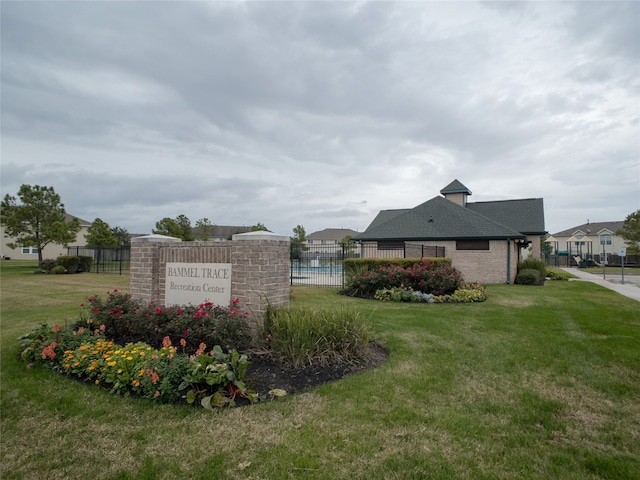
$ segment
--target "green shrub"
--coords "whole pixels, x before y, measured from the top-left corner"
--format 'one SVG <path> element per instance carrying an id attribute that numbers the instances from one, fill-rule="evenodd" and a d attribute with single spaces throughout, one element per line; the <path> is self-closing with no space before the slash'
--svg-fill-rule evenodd
<path id="1" fill-rule="evenodd" d="M 90 256 L 79 256 L 78 272 L 90 272 L 93 260 L 94 259 Z"/>
<path id="2" fill-rule="evenodd" d="M 394 287 L 390 289 L 383 289 L 376 291 L 374 298 L 383 301 L 403 302 L 422 303 L 434 303 L 433 295 L 431 294 L 409 290 L 397 287 Z"/>
<path id="3" fill-rule="evenodd" d="M 54 267 L 56 267 L 56 260 L 52 259 L 43 259 L 39 264 L 39 268 L 43 271 L 47 273 L 51 273 Z"/>
<path id="4" fill-rule="evenodd" d="M 56 274 L 66 274 L 67 272 L 67 271 L 64 266 L 60 265 L 56 265 L 56 266 L 52 268 L 51 273 Z"/>
<path id="5" fill-rule="evenodd" d="M 323 365 L 362 358 L 369 343 L 369 334 L 364 318 L 360 313 L 344 308 L 333 310 L 315 310 L 307 308 L 282 308 L 268 307 L 262 330 L 260 334 L 274 355 L 293 365 L 319 363 Z"/>
<path id="6" fill-rule="evenodd" d="M 383 301 L 407 302 L 422 303 L 461 303 L 482 302 L 487 299 L 487 292 L 483 285 L 476 283 L 463 283 L 453 294 L 437 295 L 428 294 L 411 290 L 407 290 L 395 287 L 390 289 L 382 289 L 377 291 L 374 298 Z"/>
<path id="7" fill-rule="evenodd" d="M 529 258 L 522 261 L 518 264 L 517 269 L 518 272 L 531 269 L 539 271 L 539 278 L 544 279 L 547 273 L 546 269 L 546 265 L 544 261 L 539 259 Z"/>
<path id="8" fill-rule="evenodd" d="M 389 259 L 379 258 L 349 258 L 344 260 L 343 268 L 347 279 L 355 275 L 360 275 L 367 271 L 375 271 L 381 267 L 387 267 L 393 265 L 404 268 L 408 268 L 424 260 L 428 260 L 432 265 L 443 264 L 451 265 L 451 258 L 437 258 L 393 258 Z"/>
<path id="9" fill-rule="evenodd" d="M 484 302 L 487 298 L 488 295 L 484 286 L 478 283 L 469 283 L 463 285 L 463 286 L 450 295 L 433 296 L 434 303 L 465 303 Z"/>
<path id="10" fill-rule="evenodd" d="M 517 275 L 515 283 L 523 285 L 535 285 L 539 284 L 541 278 L 539 270 L 533 269 L 522 269 Z"/>
<path id="11" fill-rule="evenodd" d="M 573 275 L 563 271 L 561 270 L 553 269 L 547 271 L 547 277 L 552 280 L 564 281 L 568 281 L 569 279 L 574 277 Z"/>
<path id="12" fill-rule="evenodd" d="M 64 267 L 67 273 L 72 274 L 77 273 L 79 268 L 80 258 L 76 256 L 59 256 L 56 260 L 57 265 Z"/>

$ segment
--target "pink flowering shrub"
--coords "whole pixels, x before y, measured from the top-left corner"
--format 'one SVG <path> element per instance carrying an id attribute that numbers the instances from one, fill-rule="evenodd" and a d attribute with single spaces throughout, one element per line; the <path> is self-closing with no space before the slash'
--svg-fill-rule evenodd
<path id="1" fill-rule="evenodd" d="M 462 277 L 459 271 L 448 263 L 440 262 L 433 262 L 428 259 L 421 259 L 420 261 L 406 268 L 398 265 L 389 265 L 381 266 L 373 271 L 365 271 L 350 278 L 346 286 L 347 292 L 354 295 L 374 296 L 377 290 L 398 288 L 435 295 L 444 295 L 451 294 L 457 290 L 463 281 Z"/>
<path id="2" fill-rule="evenodd" d="M 235 298 L 227 308 L 208 302 L 199 305 L 165 306 L 148 304 L 132 299 L 130 295 L 114 290 L 104 299 L 98 296 L 88 298 L 83 306 L 83 317 L 73 326 L 93 329 L 103 324 L 105 336 L 119 343 L 142 341 L 157 348 L 161 346 L 164 338 L 168 336 L 181 344 L 185 352 L 194 353 L 202 342 L 209 345 L 219 345 L 226 349 L 244 349 L 250 345 L 252 340 L 247 320 L 248 312 L 239 311 L 239 300 Z"/>

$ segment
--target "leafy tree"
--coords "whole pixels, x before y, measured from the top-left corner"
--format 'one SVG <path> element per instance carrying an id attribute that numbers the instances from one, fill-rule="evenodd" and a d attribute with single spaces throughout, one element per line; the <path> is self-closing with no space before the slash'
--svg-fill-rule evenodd
<path id="1" fill-rule="evenodd" d="M 113 234 L 112 230 L 108 224 L 99 218 L 96 218 L 92 224 L 88 227 L 85 239 L 88 247 L 110 247 L 118 245 L 118 240 Z"/>
<path id="2" fill-rule="evenodd" d="M 550 242 L 547 242 L 542 236 L 540 239 L 541 252 L 546 257 L 550 256 L 553 252 L 553 247 Z"/>
<path id="3" fill-rule="evenodd" d="M 117 242 L 117 246 L 129 247 L 131 243 L 130 240 L 130 236 L 127 230 L 121 227 L 116 226 L 116 227 L 111 228 L 111 234 L 115 237 Z"/>
<path id="4" fill-rule="evenodd" d="M 203 218 L 196 221 L 195 227 L 195 231 L 194 235 L 196 240 L 200 240 L 205 241 L 209 240 L 210 237 L 214 230 L 216 226 L 210 222 L 209 218 Z"/>
<path id="5" fill-rule="evenodd" d="M 155 228 L 151 231 L 156 234 L 166 235 L 182 239 L 184 241 L 193 241 L 195 238 L 189 218 L 182 214 L 173 219 L 166 217 L 156 223 Z"/>
<path id="6" fill-rule="evenodd" d="M 183 214 L 179 214 L 175 219 L 181 230 L 181 234 L 180 238 L 184 241 L 191 241 L 195 240 L 195 236 L 190 219 Z"/>
<path id="7" fill-rule="evenodd" d="M 155 228 L 156 229 L 152 229 L 152 233 L 157 234 L 170 236 L 178 238 L 181 238 L 182 233 L 180 225 L 175 221 L 177 220 L 167 217 L 166 217 L 156 223 Z"/>
<path id="8" fill-rule="evenodd" d="M 265 231 L 269 232 L 268 228 L 263 224 L 261 223 L 259 223 L 251 227 L 251 231 L 253 232 L 258 231 Z"/>
<path id="9" fill-rule="evenodd" d="M 355 243 L 352 239 L 352 235 L 346 235 L 343 239 L 339 241 L 339 243 L 343 249 L 345 254 L 351 254 L 354 252 L 355 248 Z"/>
<path id="10" fill-rule="evenodd" d="M 293 258 L 299 258 L 300 254 L 304 251 L 308 250 L 308 247 L 305 245 L 307 240 L 306 236 L 306 232 L 303 226 L 299 225 L 293 229 L 294 235 L 291 239 L 291 249 Z"/>
<path id="11" fill-rule="evenodd" d="M 23 184 L 18 191 L 19 204 L 15 196 L 6 195 L 1 204 L 0 222 L 5 228 L 5 236 L 15 238 L 14 242 L 6 244 L 12 249 L 19 246 L 34 247 L 38 248 L 38 260 L 42 262 L 42 249 L 51 242 L 65 246 L 74 241 L 81 227 L 78 219 L 74 218 L 70 221 L 66 221 L 66 212 L 58 194 L 54 191 L 53 187 L 32 186 Z"/>
<path id="12" fill-rule="evenodd" d="M 640 254 L 640 209 L 627 216 L 621 229 L 616 232 L 616 234 L 624 239 L 627 246 L 629 254 Z"/>

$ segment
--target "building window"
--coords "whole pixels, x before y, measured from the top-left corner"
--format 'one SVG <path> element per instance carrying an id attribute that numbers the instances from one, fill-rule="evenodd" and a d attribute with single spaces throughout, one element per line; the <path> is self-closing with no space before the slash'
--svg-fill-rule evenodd
<path id="1" fill-rule="evenodd" d="M 612 235 L 608 234 L 602 234 L 604 235 L 600 235 L 600 244 L 603 245 L 611 245 L 612 243 Z"/>
<path id="2" fill-rule="evenodd" d="M 489 240 L 457 240 L 456 243 L 456 250 L 482 250 L 486 251 L 490 250 L 489 245 Z"/>
<path id="3" fill-rule="evenodd" d="M 313 240 L 306 240 L 309 242 L 307 243 L 311 245 L 312 243 L 313 245 Z"/>
<path id="4" fill-rule="evenodd" d="M 37 247 L 22 247 L 22 254 L 37 254 L 38 252 L 38 251 Z"/>

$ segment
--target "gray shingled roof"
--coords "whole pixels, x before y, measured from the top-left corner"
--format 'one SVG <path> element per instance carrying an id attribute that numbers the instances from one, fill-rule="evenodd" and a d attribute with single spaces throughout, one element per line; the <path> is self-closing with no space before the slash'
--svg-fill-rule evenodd
<path id="1" fill-rule="evenodd" d="M 472 239 L 507 239 L 524 238 L 523 234 L 470 209 L 461 206 L 442 197 L 434 198 L 410 210 L 403 210 L 381 211 L 366 231 L 353 238 L 357 240 L 368 241 L 437 240 Z"/>
<path id="2" fill-rule="evenodd" d="M 546 234 L 545 227 L 543 198 L 532 198 L 530 199 L 521 199 L 502 201 L 495 201 L 467 203 L 466 207 L 476 212 L 523 234 L 532 235 L 542 235 Z"/>
<path id="3" fill-rule="evenodd" d="M 623 227 L 624 221 L 597 222 L 590 222 L 559 232 L 551 234 L 555 237 L 569 237 L 578 231 L 584 232 L 586 235 L 595 234 L 605 229 L 606 229 L 615 233 Z"/>
<path id="4" fill-rule="evenodd" d="M 442 189 L 440 193 L 444 195 L 446 194 L 459 193 L 465 193 L 472 196 L 472 192 L 464 185 L 460 181 L 456 179 L 447 186 Z"/>
<path id="5" fill-rule="evenodd" d="M 334 240 L 339 241 L 343 239 L 348 235 L 352 237 L 358 234 L 358 232 L 354 230 L 350 229 L 328 228 L 323 230 L 315 232 L 306 236 L 308 240 Z"/>

